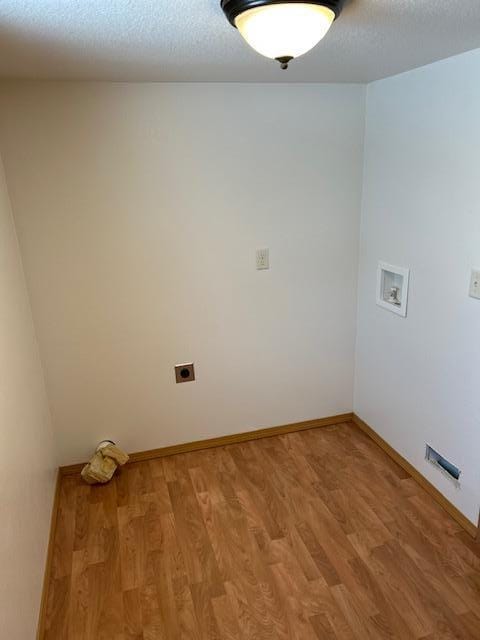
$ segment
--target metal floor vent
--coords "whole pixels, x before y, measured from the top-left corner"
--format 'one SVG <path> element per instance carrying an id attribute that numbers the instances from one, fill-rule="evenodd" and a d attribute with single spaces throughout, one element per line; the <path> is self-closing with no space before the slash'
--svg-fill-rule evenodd
<path id="1" fill-rule="evenodd" d="M 456 486 L 459 487 L 459 480 L 461 473 L 460 469 L 454 465 L 436 451 L 429 445 L 427 443 L 425 459 L 435 466 L 448 478 L 453 481 Z"/>

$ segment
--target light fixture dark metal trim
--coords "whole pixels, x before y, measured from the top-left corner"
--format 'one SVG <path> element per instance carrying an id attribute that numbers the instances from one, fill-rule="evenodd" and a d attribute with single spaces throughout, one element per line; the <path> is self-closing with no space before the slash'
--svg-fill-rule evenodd
<path id="1" fill-rule="evenodd" d="M 287 70 L 288 68 L 289 62 L 294 58 L 291 56 L 282 56 L 275 59 L 280 63 L 281 70 Z"/>
<path id="2" fill-rule="evenodd" d="M 344 0 L 221 0 L 221 7 L 232 26 L 236 27 L 235 22 L 236 17 L 242 13 L 251 9 L 263 6 L 275 4 L 286 4 L 303 3 L 319 5 L 331 9 L 335 14 L 335 18 L 338 18 L 343 8 Z"/>

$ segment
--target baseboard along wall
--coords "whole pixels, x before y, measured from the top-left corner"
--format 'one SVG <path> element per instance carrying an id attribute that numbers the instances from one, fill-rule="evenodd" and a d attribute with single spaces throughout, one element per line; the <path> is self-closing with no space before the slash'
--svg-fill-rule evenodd
<path id="1" fill-rule="evenodd" d="M 353 417 L 353 412 L 339 415 L 278 426 L 265 428 L 234 434 L 169 446 L 161 448 L 138 452 L 130 454 L 130 462 L 137 462 L 184 453 L 228 445 L 253 440 L 281 435 L 293 432 L 334 425 L 352 421 Z M 59 467 L 61 475 L 79 474 L 85 463 Z"/>
<path id="2" fill-rule="evenodd" d="M 462 513 L 433 485 L 412 465 L 392 447 L 371 427 L 357 415 L 353 413 L 353 423 L 358 427 L 375 442 L 425 490 L 441 506 L 445 509 L 454 520 L 474 538 L 478 536 L 478 528 Z"/>
<path id="3" fill-rule="evenodd" d="M 43 583 L 42 592 L 37 629 L 37 640 L 43 640 L 45 633 L 45 624 L 48 600 L 48 593 L 53 563 L 54 543 L 57 526 L 61 485 L 61 479 L 62 475 L 59 468 L 56 475 L 54 497 L 52 507 L 50 527 Z"/>

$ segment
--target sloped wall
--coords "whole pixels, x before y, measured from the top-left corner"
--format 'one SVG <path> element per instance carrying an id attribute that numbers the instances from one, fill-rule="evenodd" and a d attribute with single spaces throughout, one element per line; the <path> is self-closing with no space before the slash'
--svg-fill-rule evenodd
<path id="1" fill-rule="evenodd" d="M 2 636 L 11 640 L 24 640 L 35 637 L 49 530 L 55 477 L 54 447 L 49 413 L 33 324 L 3 170 L 0 159 L 0 523 L 0 563 L 1 569 L 0 592 L 0 627 Z"/>

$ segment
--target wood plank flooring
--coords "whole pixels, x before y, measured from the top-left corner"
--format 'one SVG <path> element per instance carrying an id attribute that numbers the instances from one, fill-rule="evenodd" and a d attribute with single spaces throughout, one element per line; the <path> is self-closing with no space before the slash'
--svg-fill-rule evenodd
<path id="1" fill-rule="evenodd" d="M 106 486 L 88 487 L 75 476 L 63 477 L 48 599 L 45 640 L 381 640 L 476 640 L 480 639 L 480 547 L 426 493 L 371 440 L 350 423 L 128 465 Z"/>

